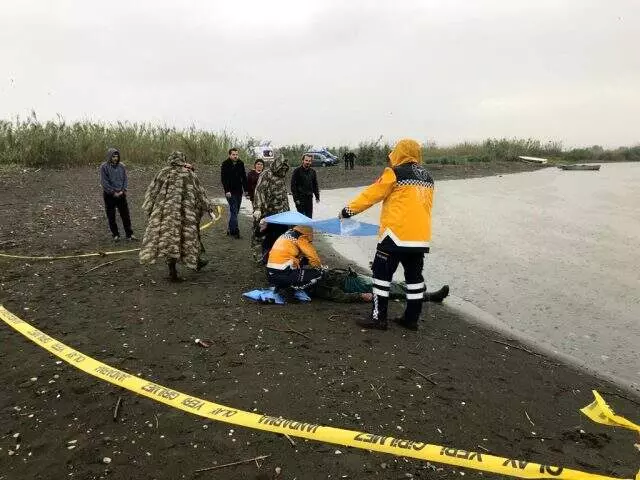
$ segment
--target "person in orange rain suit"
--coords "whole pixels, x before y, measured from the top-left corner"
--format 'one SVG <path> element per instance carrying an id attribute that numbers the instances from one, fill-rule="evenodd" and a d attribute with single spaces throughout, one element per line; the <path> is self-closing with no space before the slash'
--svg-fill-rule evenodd
<path id="1" fill-rule="evenodd" d="M 270 285 L 275 286 L 277 290 L 290 287 L 294 289 L 304 289 L 316 283 L 324 274 L 320 258 L 313 244 L 313 231 L 311 227 L 305 226 L 297 226 L 288 230 L 278 238 L 269 252 L 267 266 L 267 275 Z M 302 268 L 301 259 L 307 259 L 303 261 L 309 265 Z"/>
<path id="2" fill-rule="evenodd" d="M 392 277 L 400 263 L 404 267 L 407 304 L 403 317 L 393 320 L 409 330 L 417 330 L 424 294 L 426 289 L 422 273 L 424 262 L 424 254 L 428 253 L 431 236 L 431 222 L 434 187 L 433 177 L 421 165 L 422 161 L 421 144 L 408 138 L 398 142 L 388 157 L 389 166 L 385 168 L 380 178 L 366 189 L 340 212 L 339 218 L 348 218 L 369 208 L 382 200 L 382 207 L 377 249 L 372 266 L 373 280 L 373 304 L 370 318 L 358 321 L 357 324 L 365 328 L 386 330 L 388 325 L 388 307 L 389 293 Z"/>

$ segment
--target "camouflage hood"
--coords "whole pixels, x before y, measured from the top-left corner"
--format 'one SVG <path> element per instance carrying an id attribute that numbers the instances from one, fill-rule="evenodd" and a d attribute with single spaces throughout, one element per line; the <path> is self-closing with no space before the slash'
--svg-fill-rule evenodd
<path id="1" fill-rule="evenodd" d="M 168 160 L 170 166 L 175 167 L 184 167 L 188 164 L 186 156 L 187 155 L 180 151 L 174 151 L 169 155 Z"/>
<path id="2" fill-rule="evenodd" d="M 260 218 L 290 210 L 287 193 L 287 186 L 285 180 L 286 175 L 289 169 L 289 165 L 283 157 L 278 157 L 273 162 L 270 167 L 261 174 L 258 180 L 254 196 L 254 211 L 260 211 Z"/>
<path id="3" fill-rule="evenodd" d="M 284 178 L 289 170 L 289 166 L 286 159 L 281 156 L 274 159 L 269 169 L 273 172 L 273 175 Z"/>

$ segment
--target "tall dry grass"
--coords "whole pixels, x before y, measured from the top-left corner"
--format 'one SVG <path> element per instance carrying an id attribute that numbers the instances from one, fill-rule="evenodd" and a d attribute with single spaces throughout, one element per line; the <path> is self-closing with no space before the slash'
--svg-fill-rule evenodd
<path id="1" fill-rule="evenodd" d="M 172 150 L 183 150 L 191 160 L 199 164 L 218 164 L 226 158 L 228 149 L 232 147 L 240 148 L 243 158 L 251 162 L 250 148 L 259 142 L 255 139 L 242 140 L 226 132 L 215 133 L 193 127 L 185 129 L 141 123 L 120 122 L 113 124 L 107 124 L 85 121 L 68 123 L 61 116 L 55 121 L 40 122 L 34 111 L 26 119 L 0 120 L 0 165 L 12 164 L 37 167 L 63 168 L 67 166 L 96 165 L 102 161 L 108 147 L 120 148 L 125 163 L 140 165 L 156 164 L 165 160 Z M 423 146 L 423 156 L 428 163 L 452 164 L 480 162 L 511 161 L 522 155 L 543 157 L 565 162 L 596 161 L 640 161 L 640 146 L 624 147 L 613 150 L 606 150 L 597 146 L 587 148 L 564 150 L 559 142 L 544 142 L 534 139 L 489 139 L 482 142 L 465 142 L 451 146 L 441 146 L 431 143 Z M 357 147 L 351 149 L 357 154 L 357 163 L 361 165 L 384 165 L 392 146 L 380 139 L 360 142 Z M 310 145 L 300 144 L 280 147 L 280 152 L 291 161 L 296 162 L 304 152 L 310 149 Z M 340 157 L 350 149 L 345 146 L 338 146 L 328 149 Z"/>

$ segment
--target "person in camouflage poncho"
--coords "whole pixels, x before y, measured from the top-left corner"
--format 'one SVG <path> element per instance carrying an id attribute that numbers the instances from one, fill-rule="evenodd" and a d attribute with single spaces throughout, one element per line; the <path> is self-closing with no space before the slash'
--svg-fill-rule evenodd
<path id="1" fill-rule="evenodd" d="M 253 206 L 254 230 L 254 236 L 256 240 L 262 237 L 261 262 L 265 262 L 271 248 L 280 235 L 288 230 L 288 225 L 266 224 L 260 221 L 265 217 L 290 210 L 286 184 L 285 179 L 289 166 L 285 158 L 280 156 L 274 159 L 270 167 L 261 173 L 255 189 Z"/>
<path id="2" fill-rule="evenodd" d="M 255 188 L 253 208 L 254 208 L 254 219 L 259 220 L 265 217 L 278 213 L 285 212 L 290 210 L 285 179 L 289 166 L 285 158 L 279 157 L 274 160 L 269 168 L 263 171 L 259 178 Z"/>
<path id="3" fill-rule="evenodd" d="M 139 256 L 141 264 L 152 264 L 159 258 L 163 257 L 167 260 L 171 281 L 181 281 L 177 274 L 176 263 L 181 262 L 186 268 L 198 270 L 208 263 L 200 257 L 204 250 L 200 237 L 200 221 L 204 213 L 208 212 L 214 218 L 215 203 L 209 199 L 205 190 L 200 184 L 192 165 L 187 162 L 185 153 L 175 151 L 168 158 L 169 164 L 160 171 L 148 187 L 144 199 L 143 208 L 148 216 L 149 220 L 143 239 Z"/>

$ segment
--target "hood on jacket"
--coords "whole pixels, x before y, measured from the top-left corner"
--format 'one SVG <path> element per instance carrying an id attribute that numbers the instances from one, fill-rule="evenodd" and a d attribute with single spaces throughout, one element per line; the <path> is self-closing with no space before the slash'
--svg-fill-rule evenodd
<path id="1" fill-rule="evenodd" d="M 271 163 L 270 169 L 275 176 L 281 177 L 285 177 L 289 169 L 289 166 L 286 160 L 283 156 L 279 156 L 273 160 L 272 165 Z"/>
<path id="2" fill-rule="evenodd" d="M 389 155 L 390 164 L 392 168 L 407 163 L 413 163 L 422 164 L 422 150 L 421 146 L 417 141 L 410 139 L 401 139 L 395 146 L 393 150 Z"/>
<path id="3" fill-rule="evenodd" d="M 174 151 L 169 155 L 168 160 L 169 164 L 174 167 L 180 167 L 187 168 L 187 163 L 188 165 L 186 154 L 180 151 Z"/>
<path id="4" fill-rule="evenodd" d="M 118 163 L 120 162 L 121 158 L 120 152 L 118 149 L 114 148 L 109 148 L 106 153 L 105 158 L 106 163 L 111 163 L 111 160 L 114 155 L 114 154 L 118 154 L 119 158 Z"/>
<path id="5" fill-rule="evenodd" d="M 302 236 L 306 237 L 309 241 L 313 242 L 313 231 L 312 227 L 301 225 L 293 227 L 293 230 L 298 232 L 302 234 Z"/>

